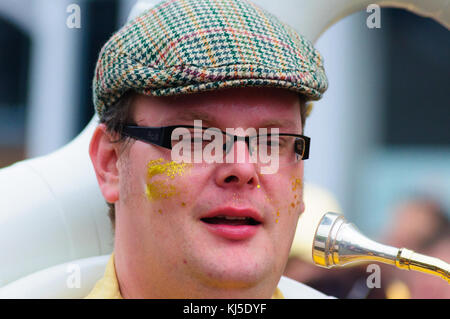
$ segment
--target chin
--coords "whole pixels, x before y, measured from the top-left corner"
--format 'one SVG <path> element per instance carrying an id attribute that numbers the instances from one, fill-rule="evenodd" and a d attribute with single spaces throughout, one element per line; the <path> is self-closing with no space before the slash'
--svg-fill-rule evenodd
<path id="1" fill-rule="evenodd" d="M 223 262 L 218 262 L 208 263 L 207 267 L 204 267 L 202 278 L 207 285 L 215 287 L 234 288 L 250 288 L 256 286 L 261 282 L 268 279 L 271 273 L 268 266 L 262 267 L 263 263 L 258 263 L 253 260 L 250 260 L 245 263 L 239 260 L 234 261 L 230 260 Z"/>

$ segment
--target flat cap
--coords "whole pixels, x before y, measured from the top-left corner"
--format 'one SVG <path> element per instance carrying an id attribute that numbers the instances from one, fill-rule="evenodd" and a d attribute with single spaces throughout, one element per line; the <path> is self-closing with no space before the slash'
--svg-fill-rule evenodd
<path id="1" fill-rule="evenodd" d="M 112 105 L 126 92 L 130 90 L 147 95 L 161 96 L 191 93 L 233 87 L 276 87 L 288 89 L 303 94 L 310 100 L 318 100 L 327 88 L 327 80 L 323 67 L 323 59 L 311 43 L 273 15 L 246 0 L 168 0 L 145 12 L 135 18 L 113 35 L 102 48 L 97 62 L 93 84 L 93 97 L 96 110 L 101 117 L 105 109 Z"/>

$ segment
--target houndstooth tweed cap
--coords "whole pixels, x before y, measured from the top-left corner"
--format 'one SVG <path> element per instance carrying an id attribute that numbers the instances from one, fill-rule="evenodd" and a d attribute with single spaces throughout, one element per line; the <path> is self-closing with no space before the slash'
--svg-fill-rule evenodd
<path id="1" fill-rule="evenodd" d="M 161 96 L 191 93 L 233 87 L 277 87 L 292 90 L 302 94 L 311 100 L 319 100 L 327 87 L 327 80 L 323 67 L 323 58 L 310 42 L 274 16 L 249 1 L 243 0 L 168 0 L 144 12 L 132 20 L 111 37 L 101 50 L 97 63 L 93 83 L 94 106 L 99 115 L 129 90 L 148 95 Z"/>

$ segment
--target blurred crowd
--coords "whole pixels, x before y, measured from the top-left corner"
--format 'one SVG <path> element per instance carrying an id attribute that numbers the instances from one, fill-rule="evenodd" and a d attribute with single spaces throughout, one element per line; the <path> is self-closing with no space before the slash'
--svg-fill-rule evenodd
<path id="1" fill-rule="evenodd" d="M 415 271 L 407 271 L 398 269 L 390 265 L 380 264 L 380 284 L 378 289 L 367 284 L 367 280 L 371 273 L 367 264 L 349 265 L 344 268 L 325 269 L 291 256 L 285 270 L 285 276 L 292 278 L 327 294 L 338 298 L 351 299 L 438 299 L 450 299 L 450 285 L 439 277 Z M 391 220 L 378 241 L 398 248 L 404 247 L 419 253 L 438 258 L 448 263 L 450 262 L 450 222 L 448 216 L 440 204 L 435 200 L 428 197 L 415 197 L 398 203 L 392 211 Z"/>

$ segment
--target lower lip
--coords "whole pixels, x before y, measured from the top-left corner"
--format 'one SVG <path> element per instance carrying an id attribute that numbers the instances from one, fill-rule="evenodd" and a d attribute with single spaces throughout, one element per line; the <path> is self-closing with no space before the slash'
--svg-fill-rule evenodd
<path id="1" fill-rule="evenodd" d="M 210 231 L 214 234 L 229 240 L 243 240 L 248 239 L 254 236 L 260 227 L 262 225 L 252 225 L 254 226 L 246 225 L 241 225 L 235 226 L 237 225 L 214 224 L 210 224 L 203 222 L 203 223 L 208 229 Z"/>

